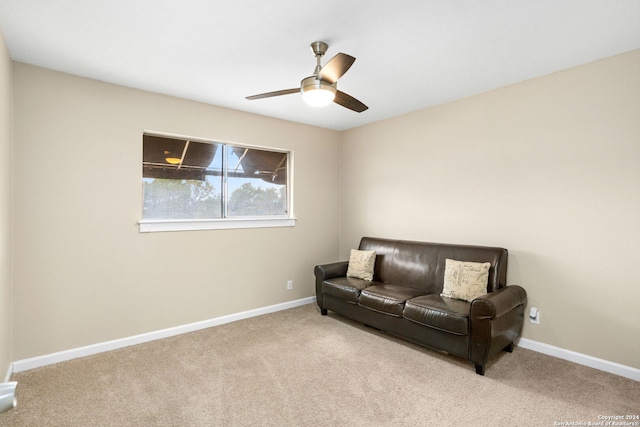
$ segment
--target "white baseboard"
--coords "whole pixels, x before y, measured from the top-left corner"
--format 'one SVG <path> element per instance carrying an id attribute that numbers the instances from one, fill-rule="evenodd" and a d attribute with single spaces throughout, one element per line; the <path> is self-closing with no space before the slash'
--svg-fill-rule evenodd
<path id="1" fill-rule="evenodd" d="M 315 296 L 256 309 L 194 323 L 124 338 L 40 356 L 16 361 L 12 363 L 7 374 L 9 378 L 13 374 L 57 363 L 135 345 L 196 331 L 245 319 L 313 303 L 317 300 Z"/>
<path id="2" fill-rule="evenodd" d="M 225 324 L 236 321 L 310 304 L 316 301 L 315 296 L 256 309 L 185 325 L 92 345 L 22 360 L 15 361 L 9 367 L 4 382 L 10 381 L 13 374 L 65 361 L 131 346 Z M 531 340 L 521 337 L 516 344 L 520 347 L 538 352 L 634 380 L 640 382 L 640 369 L 627 366 Z"/>
<path id="3" fill-rule="evenodd" d="M 524 338 L 520 338 L 517 344 L 517 346 L 555 357 L 582 365 L 631 379 L 640 382 L 640 369 L 597 358 L 587 355 L 564 349 L 543 343 Z"/>

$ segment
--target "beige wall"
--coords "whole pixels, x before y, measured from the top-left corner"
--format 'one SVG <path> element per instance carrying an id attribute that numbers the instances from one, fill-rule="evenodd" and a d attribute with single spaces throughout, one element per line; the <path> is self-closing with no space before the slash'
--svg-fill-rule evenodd
<path id="1" fill-rule="evenodd" d="M 314 295 L 313 268 L 316 263 L 334 261 L 339 255 L 339 133 L 331 131 L 111 85 L 14 62 L 15 200 L 15 236 L 14 361 L 230 314 Z M 296 228 L 282 228 L 151 233 L 138 233 L 137 221 L 141 218 L 142 131 L 148 130 L 294 150 Z M 294 290 L 286 291 L 286 280 L 294 280 Z"/>
<path id="2" fill-rule="evenodd" d="M 12 62 L 2 34 L 0 32 L 0 383 L 4 378 L 4 371 L 12 360 L 11 343 L 11 218 L 11 151 L 12 129 Z"/>
<path id="3" fill-rule="evenodd" d="M 530 304 L 540 308 L 541 325 L 525 325 L 523 337 L 640 369 L 640 276 L 635 272 L 640 256 L 640 50 L 632 52 L 426 110 L 347 131 L 342 135 L 341 254 L 343 260 L 363 235 L 434 241 L 503 246 L 510 250 L 509 283 L 522 285 L 528 292 Z"/>

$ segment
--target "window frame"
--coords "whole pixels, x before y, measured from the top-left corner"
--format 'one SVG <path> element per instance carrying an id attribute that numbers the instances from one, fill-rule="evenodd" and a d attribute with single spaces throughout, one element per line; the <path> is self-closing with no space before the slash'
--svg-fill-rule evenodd
<path id="1" fill-rule="evenodd" d="M 287 215 L 252 216 L 230 217 L 203 219 L 143 219 L 138 220 L 139 232 L 143 233 L 150 232 L 159 232 L 205 230 L 266 228 L 281 227 L 294 227 L 297 219 L 294 214 L 294 188 L 293 184 L 294 166 L 294 154 L 293 150 L 232 142 L 230 141 L 188 136 L 145 130 L 142 135 L 181 139 L 202 143 L 219 144 L 223 146 L 225 151 L 229 146 L 285 153 L 287 154 L 287 179 L 286 183 L 287 193 Z M 228 205 L 227 182 L 225 178 L 221 192 L 225 201 L 225 205 Z M 144 177 L 141 170 L 141 195 L 144 195 Z M 144 199 L 141 200 L 144 206 Z"/>

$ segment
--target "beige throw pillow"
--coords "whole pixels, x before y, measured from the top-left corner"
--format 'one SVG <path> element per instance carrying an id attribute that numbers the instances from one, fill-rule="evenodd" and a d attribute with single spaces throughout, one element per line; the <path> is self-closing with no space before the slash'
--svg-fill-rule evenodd
<path id="1" fill-rule="evenodd" d="M 487 293 L 487 288 L 489 271 L 491 264 L 489 262 L 483 263 L 461 261 L 445 259 L 444 287 L 441 296 L 463 300 L 470 302 L 474 299 Z"/>
<path id="2" fill-rule="evenodd" d="M 358 278 L 370 281 L 373 280 L 374 267 L 375 263 L 375 257 L 376 255 L 374 250 L 360 250 L 352 249 L 350 255 L 347 273 L 347 277 L 351 277 Z"/>

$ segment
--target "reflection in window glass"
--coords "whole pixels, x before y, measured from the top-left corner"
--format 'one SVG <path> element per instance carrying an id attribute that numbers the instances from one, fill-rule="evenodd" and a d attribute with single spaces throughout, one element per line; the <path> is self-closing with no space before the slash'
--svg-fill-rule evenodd
<path id="1" fill-rule="evenodd" d="M 287 189 L 286 185 L 287 153 L 260 150 L 241 147 L 228 146 L 228 185 L 229 191 L 228 216 L 287 215 Z"/>
<path id="2" fill-rule="evenodd" d="M 233 217 L 268 217 L 288 215 L 288 179 L 289 157 L 287 152 L 274 151 L 223 144 L 149 135 L 143 135 L 143 219 L 211 219 Z"/>

